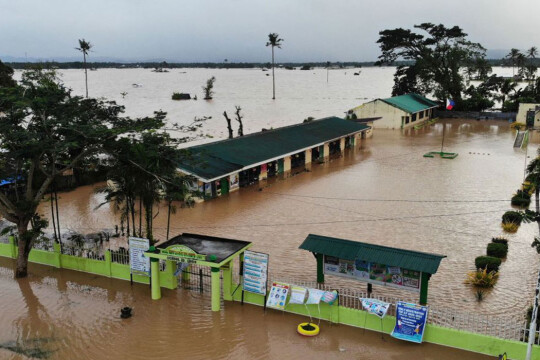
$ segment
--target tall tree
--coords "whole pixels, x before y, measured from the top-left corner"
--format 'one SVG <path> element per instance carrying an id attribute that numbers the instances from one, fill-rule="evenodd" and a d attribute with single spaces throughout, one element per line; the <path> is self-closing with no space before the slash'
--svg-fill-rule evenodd
<path id="1" fill-rule="evenodd" d="M 6 65 L 0 60 L 0 87 L 13 87 L 16 85 L 16 81 L 12 78 L 14 71 L 10 66 Z"/>
<path id="2" fill-rule="evenodd" d="M 457 110 L 462 104 L 462 94 L 466 85 L 464 80 L 462 68 L 480 58 L 485 58 L 485 49 L 479 44 L 467 40 L 467 34 L 457 26 L 448 28 L 441 24 L 437 25 L 429 23 L 423 23 L 414 27 L 423 31 L 426 35 L 402 28 L 381 31 L 378 43 L 382 52 L 377 63 L 378 65 L 391 64 L 398 60 L 405 60 L 414 63 L 406 67 L 414 67 L 414 74 L 407 73 L 403 68 L 398 69 L 402 74 L 398 76 L 398 80 L 406 75 L 410 78 L 415 77 L 418 83 L 417 89 L 432 92 L 441 104 L 448 98 L 454 99 Z"/>
<path id="3" fill-rule="evenodd" d="M 270 33 L 268 36 L 268 42 L 266 43 L 266 47 L 271 46 L 272 54 L 272 69 L 273 91 L 273 98 L 271 99 L 275 99 L 275 75 L 274 70 L 275 66 L 274 55 L 274 48 L 281 48 L 281 45 L 284 40 L 278 37 L 280 36 L 276 33 Z"/>
<path id="4" fill-rule="evenodd" d="M 18 234 L 18 255 L 16 269 L 16 277 L 23 277 L 27 275 L 28 256 L 34 242 L 45 225 L 37 212 L 37 207 L 53 181 L 56 177 L 80 164 L 85 158 L 104 151 L 113 143 L 128 134 L 155 128 L 162 125 L 153 118 L 132 120 L 120 116 L 124 107 L 103 100 L 87 99 L 71 95 L 70 90 L 60 83 L 53 71 L 34 69 L 24 72 L 20 84 L 12 88 L 0 88 L 0 177 L 5 178 L 17 179 L 21 182 L 11 191 L 0 190 L 0 214 L 16 226 Z"/>
<path id="5" fill-rule="evenodd" d="M 84 66 L 85 74 L 86 97 L 87 99 L 88 97 L 88 87 L 87 68 L 87 64 L 86 57 L 87 57 L 90 50 L 93 46 L 92 44 L 84 39 L 80 39 L 78 40 L 79 44 L 79 47 L 74 49 L 81 51 L 83 55 Z"/>
<path id="6" fill-rule="evenodd" d="M 521 52 L 518 50 L 520 49 L 512 48 L 508 54 L 505 57 L 512 66 L 513 74 L 513 78 L 515 75 L 515 67 L 517 64 L 519 57 L 520 59 Z"/>

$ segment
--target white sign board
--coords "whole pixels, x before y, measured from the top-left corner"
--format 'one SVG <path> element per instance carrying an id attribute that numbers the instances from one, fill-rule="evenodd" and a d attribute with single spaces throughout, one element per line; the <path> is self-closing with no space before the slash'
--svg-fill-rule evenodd
<path id="1" fill-rule="evenodd" d="M 129 247 L 130 265 L 130 269 L 132 274 L 145 276 L 150 276 L 150 259 L 144 256 L 144 252 L 149 250 L 150 243 L 148 239 L 129 237 Z"/>
<path id="2" fill-rule="evenodd" d="M 244 253 L 243 289 L 243 290 L 262 295 L 266 295 L 267 291 L 267 278 L 269 255 L 264 253 L 254 252 L 247 249 Z"/>

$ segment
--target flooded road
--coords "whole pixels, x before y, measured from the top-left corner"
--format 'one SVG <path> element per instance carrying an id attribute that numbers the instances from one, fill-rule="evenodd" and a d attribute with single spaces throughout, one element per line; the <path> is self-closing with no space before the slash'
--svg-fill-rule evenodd
<path id="1" fill-rule="evenodd" d="M 305 280 L 315 280 L 316 268 L 313 255 L 297 248 L 309 233 L 318 234 L 446 255 L 438 271 L 430 280 L 429 303 L 435 306 L 489 315 L 521 317 L 531 302 L 539 258 L 530 246 L 536 227 L 525 223 L 515 235 L 504 235 L 500 227 L 501 215 L 510 208 L 509 198 L 522 182 L 525 152 L 511 148 L 514 136 L 507 123 L 499 121 L 451 121 L 446 123 L 445 150 L 458 152 L 459 156 L 453 160 L 421 157 L 425 152 L 440 149 L 443 121 L 427 129 L 405 132 L 388 130 L 376 130 L 373 138 L 366 141 L 361 149 L 322 165 L 314 165 L 311 172 L 304 172 L 288 179 L 259 184 L 187 209 L 178 209 L 171 219 L 171 236 L 187 232 L 254 241 L 254 250 L 270 253 L 270 272 L 276 276 Z M 82 232 L 93 232 L 119 224 L 118 218 L 108 205 L 94 210 L 103 198 L 89 186 L 60 195 L 60 225 Z M 496 236 L 506 236 L 509 240 L 509 252 L 500 269 L 500 278 L 494 289 L 486 293 L 483 302 L 476 302 L 474 291 L 463 283 L 468 271 L 474 270 L 474 258 L 485 254 L 487 244 Z M 162 207 L 154 222 L 156 238 L 165 239 L 167 207 Z M 415 300 L 415 294 L 374 286 L 374 293 Z M 357 289 L 365 289 L 365 283 L 347 282 L 328 275 L 327 282 L 333 286 L 343 285 Z M 40 210 L 48 217 L 49 206 L 45 203 Z M 123 239 L 110 247 L 126 245 Z M 535 145 L 531 144 L 529 154 L 534 154 Z"/>
<path id="2" fill-rule="evenodd" d="M 53 359 L 287 359 L 293 358 L 304 359 L 401 359 L 405 353 L 408 358 L 424 360 L 479 359 L 492 358 L 428 344 L 416 345 L 371 332 L 356 328 L 322 322 L 320 335 L 310 340 L 295 333 L 296 325 L 306 318 L 273 311 L 263 312 L 263 308 L 235 303 L 226 303 L 223 312 L 211 313 L 209 297 L 194 292 L 165 290 L 161 301 L 151 301 L 147 286 L 139 284 L 130 287 L 129 282 L 31 264 L 29 278 L 17 281 L 13 280 L 13 261 L 0 257 L 0 287 L 3 291 L 0 312 L 0 358 L 14 360 L 29 359 L 32 353 L 36 358 Z M 124 321 L 119 318 L 120 308 L 127 305 L 133 308 L 133 317 Z"/>

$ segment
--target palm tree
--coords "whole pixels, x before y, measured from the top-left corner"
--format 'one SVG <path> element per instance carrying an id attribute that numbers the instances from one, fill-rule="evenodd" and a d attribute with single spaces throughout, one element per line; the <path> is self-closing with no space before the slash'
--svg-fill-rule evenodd
<path id="1" fill-rule="evenodd" d="M 506 101 L 507 97 L 509 96 L 511 92 L 515 91 L 517 83 L 512 79 L 504 79 L 500 87 L 499 91 L 501 95 L 498 98 L 499 101 L 501 101 L 501 106 L 503 106 Z"/>
<path id="2" fill-rule="evenodd" d="M 538 49 L 534 46 L 527 50 L 527 57 L 530 59 L 535 59 L 538 54 Z"/>
<path id="3" fill-rule="evenodd" d="M 273 98 L 275 101 L 275 84 L 274 65 L 274 47 L 281 48 L 281 44 L 284 40 L 280 38 L 278 34 L 276 33 L 270 33 L 268 36 L 269 40 L 266 44 L 267 47 L 271 45 L 272 53 L 272 68 L 273 88 Z"/>
<path id="4" fill-rule="evenodd" d="M 81 51 L 83 54 L 84 64 L 85 74 L 86 94 L 86 98 L 88 98 L 88 89 L 87 72 L 87 68 L 86 57 L 93 46 L 90 42 L 88 42 L 84 39 L 79 39 L 79 47 L 74 49 Z"/>
<path id="5" fill-rule="evenodd" d="M 512 65 L 513 72 L 513 76 L 515 76 L 515 72 L 514 69 L 520 54 L 521 54 L 519 50 L 515 48 L 512 48 L 510 52 L 505 57 L 505 58 L 510 60 L 510 62 Z"/>

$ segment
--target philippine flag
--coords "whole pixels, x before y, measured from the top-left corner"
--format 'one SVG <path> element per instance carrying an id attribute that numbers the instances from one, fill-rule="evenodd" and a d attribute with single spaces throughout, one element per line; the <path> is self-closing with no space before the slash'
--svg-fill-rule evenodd
<path id="1" fill-rule="evenodd" d="M 446 109 L 448 110 L 452 110 L 455 105 L 455 102 L 453 100 L 449 99 L 447 99 L 446 102 Z"/>

